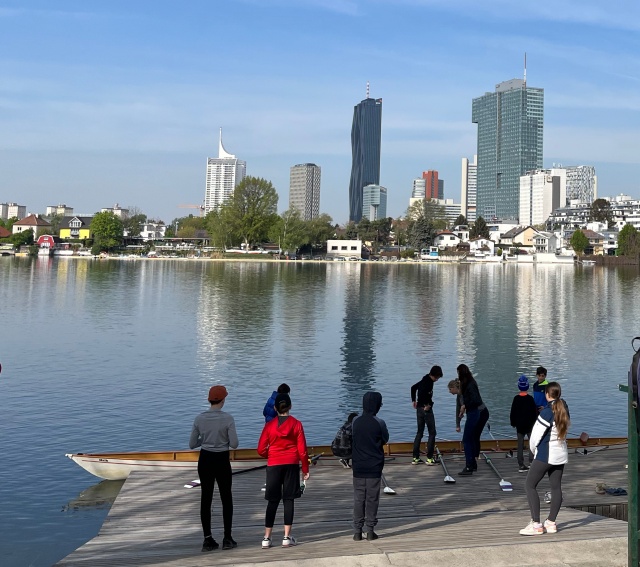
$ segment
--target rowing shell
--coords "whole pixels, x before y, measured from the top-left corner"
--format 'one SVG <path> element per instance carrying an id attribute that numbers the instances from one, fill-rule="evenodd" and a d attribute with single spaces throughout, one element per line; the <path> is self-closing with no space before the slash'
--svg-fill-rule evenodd
<path id="1" fill-rule="evenodd" d="M 65 455 L 93 475 L 108 480 L 122 480 L 127 478 L 131 472 L 148 471 L 182 471 L 195 473 L 200 452 L 196 450 L 185 450 L 181 451 L 163 451 L 104 453 L 81 453 L 67 454 Z M 260 457 L 255 449 L 237 449 L 230 451 L 230 462 L 234 472 L 265 466 L 267 461 Z M 603 437 L 599 438 L 590 438 L 585 444 L 578 439 L 567 439 L 569 447 L 599 447 L 626 444 L 627 439 L 620 437 Z M 502 439 L 498 440 L 481 440 L 481 451 L 512 451 L 517 449 L 517 439 Z M 413 442 L 393 442 L 384 446 L 386 456 L 410 456 L 412 452 Z M 463 453 L 462 441 L 438 441 L 437 445 L 441 453 Z M 330 445 L 308 446 L 308 454 L 323 454 L 328 456 L 332 454 Z M 335 458 L 320 459 L 319 463 L 334 464 Z"/>

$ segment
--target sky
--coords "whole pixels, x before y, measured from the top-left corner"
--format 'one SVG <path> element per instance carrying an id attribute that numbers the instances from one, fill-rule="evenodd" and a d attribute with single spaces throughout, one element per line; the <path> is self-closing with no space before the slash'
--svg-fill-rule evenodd
<path id="1" fill-rule="evenodd" d="M 347 222 L 353 107 L 365 97 L 369 81 L 371 98 L 383 98 L 381 184 L 388 189 L 388 216 L 398 217 L 406 212 L 414 179 L 427 169 L 436 169 L 445 181 L 445 197 L 460 203 L 461 159 L 476 154 L 476 126 L 471 123 L 471 100 L 493 90 L 498 82 L 523 77 L 523 53 L 527 52 L 527 84 L 545 90 L 544 165 L 595 165 L 600 197 L 624 193 L 640 199 L 639 161 L 640 97 L 640 4 L 635 0 L 578 0 L 522 2 L 507 0 L 135 0 L 0 0 L 0 202 L 16 202 L 37 213 L 61 202 L 74 208 L 75 214 L 92 213 L 109 206 L 136 207 L 152 218 L 168 222 L 198 210 L 178 206 L 203 204 L 207 157 L 217 157 L 220 127 L 226 150 L 247 162 L 247 174 L 269 180 L 279 193 L 279 213 L 288 208 L 290 166 L 312 161 L 322 169 L 320 209 L 341 224 Z"/>

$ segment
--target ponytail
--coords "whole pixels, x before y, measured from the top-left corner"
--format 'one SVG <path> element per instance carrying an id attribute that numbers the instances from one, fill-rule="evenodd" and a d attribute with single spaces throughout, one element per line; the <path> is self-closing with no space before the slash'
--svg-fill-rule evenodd
<path id="1" fill-rule="evenodd" d="M 558 382 L 550 382 L 546 387 L 546 391 L 553 400 L 551 407 L 553 412 L 555 427 L 556 425 L 557 435 L 559 439 L 566 439 L 567 434 L 570 422 L 568 411 L 563 399 L 561 397 L 561 388 Z"/>

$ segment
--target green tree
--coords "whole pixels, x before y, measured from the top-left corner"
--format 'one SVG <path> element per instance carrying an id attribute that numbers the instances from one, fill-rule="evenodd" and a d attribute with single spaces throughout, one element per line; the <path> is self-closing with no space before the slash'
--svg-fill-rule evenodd
<path id="1" fill-rule="evenodd" d="M 5 219 L 0 219 L 0 225 L 10 231 L 12 230 L 13 224 L 19 220 L 18 217 L 11 217 L 11 218 L 4 220 Z"/>
<path id="2" fill-rule="evenodd" d="M 221 212 L 224 222 L 228 224 L 231 233 L 239 237 L 249 247 L 255 243 L 266 239 L 271 226 L 277 219 L 277 211 L 278 195 L 272 184 L 265 179 L 248 176 L 238 184 L 229 200 L 222 205 Z"/>
<path id="3" fill-rule="evenodd" d="M 326 241 L 333 238 L 335 235 L 335 228 L 333 225 L 333 220 L 327 213 L 322 213 L 316 218 L 306 221 L 307 227 L 308 240 L 312 247 L 318 248 L 322 248 L 326 245 Z"/>
<path id="4" fill-rule="evenodd" d="M 589 243 L 588 239 L 584 233 L 580 229 L 576 229 L 570 239 L 570 245 L 576 254 L 576 255 L 581 256 L 583 255 L 586 248 L 588 247 Z"/>
<path id="5" fill-rule="evenodd" d="M 228 228 L 223 221 L 221 213 L 219 209 L 212 209 L 204 218 L 204 222 L 205 228 L 209 236 L 210 242 L 214 247 L 224 250 L 226 248 L 228 235 Z"/>
<path id="6" fill-rule="evenodd" d="M 58 236 L 60 232 L 60 224 L 64 216 L 60 214 L 53 214 L 48 219 L 51 225 L 50 230 L 50 234 Z"/>
<path id="7" fill-rule="evenodd" d="M 610 227 L 613 221 L 613 214 L 610 205 L 609 201 L 601 198 L 596 200 L 592 203 L 591 207 L 589 219 L 591 221 L 606 223 Z"/>
<path id="8" fill-rule="evenodd" d="M 307 224 L 302 219 L 298 210 L 294 208 L 286 211 L 276 218 L 268 233 L 269 240 L 277 243 L 281 251 L 296 252 L 302 245 L 307 243 L 309 239 L 307 228 Z"/>
<path id="9" fill-rule="evenodd" d="M 477 238 L 479 237 L 488 239 L 490 235 L 488 227 L 483 217 L 479 216 L 474 224 L 470 230 L 470 238 Z"/>
<path id="10" fill-rule="evenodd" d="M 124 230 L 122 220 L 111 211 L 95 213 L 92 219 L 90 227 L 94 240 L 94 247 L 100 248 L 100 251 L 109 251 L 122 244 L 123 234 Z"/>
<path id="11" fill-rule="evenodd" d="M 130 238 L 138 237 L 142 229 L 142 225 L 147 222 L 147 217 L 137 206 L 128 206 L 129 213 L 123 220 L 123 226 L 124 230 Z"/>
<path id="12" fill-rule="evenodd" d="M 357 224 L 353 222 L 349 222 L 345 228 L 345 238 L 348 239 L 357 239 L 358 237 L 358 228 Z"/>
<path id="13" fill-rule="evenodd" d="M 414 248 L 420 249 L 431 244 L 437 230 L 447 228 L 445 208 L 432 199 L 415 202 L 407 211 L 407 216 L 410 220 L 407 232 L 407 236 L 408 244 Z"/>
<path id="14" fill-rule="evenodd" d="M 454 226 L 467 225 L 467 220 L 465 216 L 461 214 L 455 219 L 454 224 Z"/>
<path id="15" fill-rule="evenodd" d="M 10 240 L 17 248 L 24 245 L 33 245 L 34 241 L 34 233 L 33 229 L 28 229 L 11 235 Z"/>
<path id="16" fill-rule="evenodd" d="M 630 224 L 626 224 L 620 231 L 618 237 L 618 254 L 624 256 L 637 256 L 640 252 L 640 234 L 636 228 Z"/>

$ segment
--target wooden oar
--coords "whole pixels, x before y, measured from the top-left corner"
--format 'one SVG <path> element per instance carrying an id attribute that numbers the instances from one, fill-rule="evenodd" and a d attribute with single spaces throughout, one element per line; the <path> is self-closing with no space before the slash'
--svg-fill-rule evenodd
<path id="1" fill-rule="evenodd" d="M 436 453 L 437 455 L 443 468 L 445 473 L 444 482 L 447 483 L 454 483 L 457 481 L 452 477 L 450 476 L 447 469 L 442 455 L 439 450 L 437 446 L 435 447 Z"/>
<path id="2" fill-rule="evenodd" d="M 487 453 L 482 452 L 482 456 L 484 457 L 486 461 L 492 469 L 500 479 L 499 483 L 501 490 L 506 491 L 512 491 L 513 487 L 511 483 L 503 479 L 499 472 L 493 464 L 492 460 L 485 454 Z"/>

